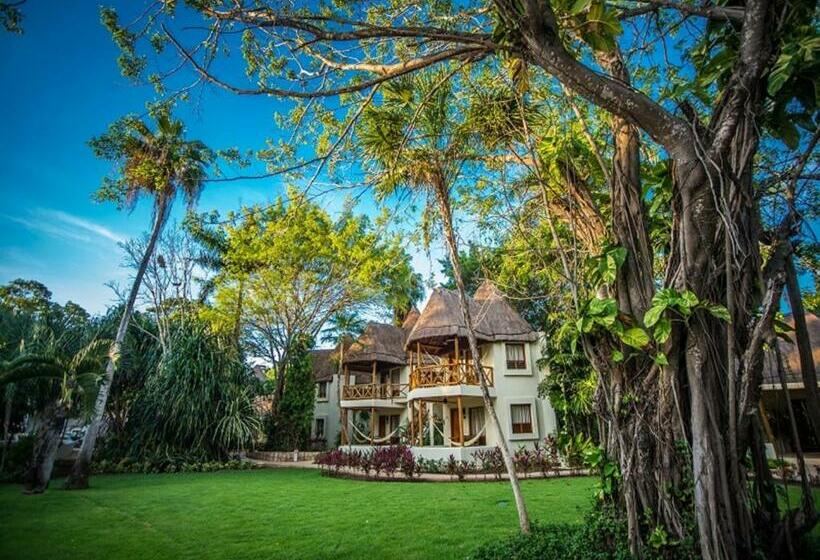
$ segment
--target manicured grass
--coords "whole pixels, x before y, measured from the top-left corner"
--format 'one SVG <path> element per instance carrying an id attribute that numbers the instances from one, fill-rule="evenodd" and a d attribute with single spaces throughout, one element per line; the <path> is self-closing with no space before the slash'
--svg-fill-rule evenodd
<path id="1" fill-rule="evenodd" d="M 166 475 L 115 475 L 94 477 L 92 490 L 77 492 L 62 491 L 59 480 L 42 496 L 22 496 L 18 485 L 0 485 L 0 559 L 88 560 L 149 559 L 242 559 L 464 558 L 481 543 L 516 532 L 517 518 L 508 483 L 375 483 L 321 477 L 317 471 L 285 469 Z M 532 518 L 543 523 L 581 522 L 592 501 L 594 482 L 590 477 L 552 480 L 529 480 L 522 483 Z"/>

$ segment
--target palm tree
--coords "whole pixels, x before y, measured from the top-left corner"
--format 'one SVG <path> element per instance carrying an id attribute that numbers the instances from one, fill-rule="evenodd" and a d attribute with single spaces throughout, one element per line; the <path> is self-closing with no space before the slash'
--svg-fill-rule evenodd
<path id="1" fill-rule="evenodd" d="M 128 116 L 114 123 L 106 133 L 90 142 L 93 152 L 99 157 L 115 162 L 116 174 L 114 178 L 106 178 L 98 194 L 100 200 L 113 200 L 130 211 L 142 195 L 153 198 L 153 224 L 146 248 L 129 292 L 115 338 L 111 346 L 104 379 L 95 402 L 93 418 L 88 428 L 79 453 L 65 485 L 67 489 L 87 488 L 91 460 L 104 417 L 108 397 L 120 353 L 144 274 L 175 198 L 181 193 L 189 207 L 193 205 L 201 192 L 207 175 L 205 171 L 213 160 L 213 154 L 202 142 L 185 140 L 183 123 L 173 120 L 167 110 L 162 110 L 155 116 L 156 126 L 154 132 L 138 118 Z"/>
<path id="2" fill-rule="evenodd" d="M 24 353 L 11 360 L 0 362 L 0 388 L 16 383 L 39 379 L 51 381 L 58 384 L 57 395 L 40 411 L 42 419 L 36 434 L 34 446 L 25 477 L 24 486 L 26 493 L 41 493 L 47 488 L 55 459 L 68 418 L 81 416 L 90 411 L 102 374 L 103 350 L 109 345 L 109 341 L 93 340 L 74 352 L 64 353 L 65 346 L 51 333 L 40 350 L 34 353 Z"/>
<path id="3" fill-rule="evenodd" d="M 322 342 L 332 344 L 339 349 L 338 363 L 340 372 L 342 365 L 345 346 L 354 338 L 360 335 L 366 326 L 365 321 L 354 311 L 340 311 L 330 318 L 321 338 Z"/>
<path id="4" fill-rule="evenodd" d="M 440 75 L 426 74 L 389 82 L 382 88 L 383 102 L 379 107 L 370 106 L 364 113 L 360 140 L 367 160 L 375 165 L 375 182 L 385 196 L 402 187 L 425 192 L 437 208 L 447 247 L 476 376 L 479 380 L 485 407 L 496 432 L 501 433 L 500 424 L 492 403 L 480 361 L 480 355 L 463 279 L 457 241 L 453 225 L 451 202 L 451 190 L 459 178 L 463 166 L 470 158 L 467 131 L 460 127 L 454 107 L 457 101 L 452 94 L 450 79 L 442 79 Z M 499 444 L 511 485 L 518 513 L 521 531 L 527 534 L 530 530 L 529 519 L 510 451 L 505 440 L 501 438 Z"/>

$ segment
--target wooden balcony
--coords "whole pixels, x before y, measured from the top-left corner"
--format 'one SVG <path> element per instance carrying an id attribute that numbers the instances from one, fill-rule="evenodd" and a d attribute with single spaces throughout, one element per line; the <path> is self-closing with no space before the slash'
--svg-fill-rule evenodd
<path id="1" fill-rule="evenodd" d="M 413 367 L 410 377 L 410 389 L 458 385 L 472 385 L 479 386 L 480 384 L 473 365 L 462 362 L 450 362 L 446 363 Z M 489 366 L 482 366 L 484 375 L 489 388 L 494 385 L 493 368 Z"/>
<path id="2" fill-rule="evenodd" d="M 406 398 L 407 392 L 407 384 L 369 384 L 342 385 L 342 400 L 389 400 Z"/>

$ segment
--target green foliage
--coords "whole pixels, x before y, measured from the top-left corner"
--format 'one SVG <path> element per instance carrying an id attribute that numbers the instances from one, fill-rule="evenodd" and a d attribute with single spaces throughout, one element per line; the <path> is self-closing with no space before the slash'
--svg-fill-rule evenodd
<path id="1" fill-rule="evenodd" d="M 23 14 L 19 6 L 23 3 L 19 1 L 4 1 L 0 3 L 0 25 L 8 32 L 19 34 L 23 34 L 22 22 L 23 18 Z"/>
<path id="2" fill-rule="evenodd" d="M 481 547 L 471 558 L 475 560 L 564 560 L 568 558 L 580 560 L 627 560 L 632 558 L 628 546 L 625 519 L 611 506 L 604 505 L 587 515 L 583 523 L 570 525 L 534 525 L 530 535 L 518 534 L 505 540 L 490 543 Z"/>
<path id="3" fill-rule="evenodd" d="M 130 115 L 121 118 L 110 125 L 107 132 L 91 140 L 89 144 L 96 157 L 114 162 L 115 166 L 114 175 L 105 178 L 95 196 L 100 201 L 111 201 L 122 207 L 131 209 L 142 194 L 154 197 L 155 209 L 170 204 L 178 193 L 183 194 L 189 206 L 196 201 L 202 189 L 207 169 L 214 160 L 214 153 L 202 142 L 195 140 L 185 140 L 183 122 L 173 119 L 167 106 L 154 111 L 155 131 L 136 116 Z"/>
<path id="4" fill-rule="evenodd" d="M 199 454 L 206 458 L 220 458 L 249 444 L 260 429 L 260 421 L 252 404 L 252 376 L 234 352 L 226 351 L 225 341 L 216 336 L 203 323 L 190 321 L 175 325 L 171 340 L 174 351 L 163 356 L 156 370 L 147 379 L 129 413 L 128 428 L 133 435 L 130 457 L 138 459 L 155 454 Z"/>
<path id="5" fill-rule="evenodd" d="M 346 211 L 335 221 L 326 211 L 292 188 L 287 199 L 280 198 L 269 207 L 244 208 L 241 221 L 214 232 L 206 226 L 200 226 L 200 236 L 214 240 L 212 254 L 220 271 L 214 281 L 215 291 L 212 307 L 203 310 L 203 315 L 217 331 L 227 334 L 235 332 L 238 318 L 241 323 L 244 347 L 254 354 L 278 361 L 285 355 L 292 337 L 301 332 L 315 337 L 328 319 L 341 311 L 350 312 L 372 305 L 408 306 L 418 296 L 409 257 L 399 237 L 385 234 L 365 217 Z"/>
<path id="6" fill-rule="evenodd" d="M 288 362 L 284 370 L 284 390 L 276 414 L 268 419 L 268 445 L 273 448 L 287 450 L 308 448 L 313 417 L 315 391 L 310 352 L 313 342 L 310 337 L 302 335 L 295 339 L 288 353 Z"/>

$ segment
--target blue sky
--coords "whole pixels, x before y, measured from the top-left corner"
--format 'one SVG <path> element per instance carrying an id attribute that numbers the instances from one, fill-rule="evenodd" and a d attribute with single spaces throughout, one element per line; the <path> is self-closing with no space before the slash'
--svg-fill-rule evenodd
<path id="1" fill-rule="evenodd" d="M 117 51 L 107 31 L 99 23 L 99 4 L 91 0 L 68 2 L 29 2 L 24 5 L 23 36 L 0 32 L 0 160 L 0 284 L 19 277 L 38 279 L 52 290 L 56 301 L 73 300 L 93 312 L 100 312 L 115 299 L 106 282 L 126 283 L 129 272 L 121 267 L 122 253 L 117 244 L 147 229 L 150 219 L 150 206 L 145 200 L 130 214 L 118 211 L 113 205 L 95 203 L 90 196 L 111 166 L 94 158 L 87 144 L 88 139 L 104 131 L 109 123 L 127 113 L 144 113 L 145 103 L 155 97 L 152 88 L 135 86 L 120 75 L 116 63 Z M 189 137 L 201 139 L 214 148 L 260 148 L 266 139 L 277 135 L 272 116 L 281 107 L 271 98 L 242 98 L 210 88 L 196 94 L 194 103 L 184 104 L 176 114 L 186 121 Z M 223 213 L 244 204 L 268 201 L 281 193 L 283 185 L 278 179 L 209 184 L 199 202 L 198 211 L 216 209 Z M 431 263 L 421 251 L 414 251 L 414 266 L 428 278 Z M 321 202 L 331 211 L 340 206 L 342 194 L 328 195 Z M 124 20 L 136 3 L 120 2 Z M 371 213 L 374 207 L 365 197 L 358 210 Z M 174 211 L 179 219 L 185 210 L 179 202 Z M 441 249 L 433 248 L 434 262 Z"/>

